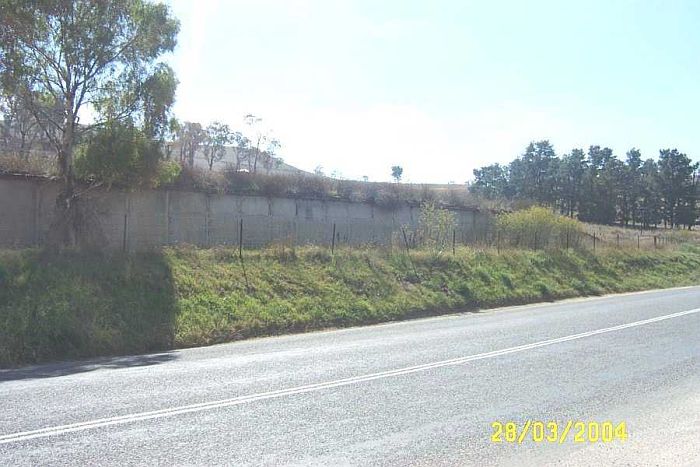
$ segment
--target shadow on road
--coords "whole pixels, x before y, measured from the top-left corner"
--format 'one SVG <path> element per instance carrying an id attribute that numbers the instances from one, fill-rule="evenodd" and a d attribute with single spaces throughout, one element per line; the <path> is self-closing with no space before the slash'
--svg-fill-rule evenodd
<path id="1" fill-rule="evenodd" d="M 88 372 L 97 370 L 129 368 L 156 365 L 175 360 L 178 356 L 173 352 L 165 352 L 156 354 L 116 357 L 108 357 L 83 361 L 57 363 L 13 369 L 0 369 L 0 382 L 14 381 L 19 380 L 48 378 L 64 376 Z"/>

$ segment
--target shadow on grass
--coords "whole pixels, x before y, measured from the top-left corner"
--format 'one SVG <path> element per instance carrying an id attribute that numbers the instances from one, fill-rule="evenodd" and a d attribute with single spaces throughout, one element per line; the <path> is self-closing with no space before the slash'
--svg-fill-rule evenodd
<path id="1" fill-rule="evenodd" d="M 0 370 L 0 383 L 4 382 L 31 379 L 38 379 L 58 377 L 89 372 L 97 370 L 109 370 L 148 366 L 160 364 L 175 360 L 177 357 L 175 353 L 169 352 L 155 354 L 115 357 L 106 357 L 75 362 L 65 362 L 31 366 L 21 368 Z"/>
<path id="2" fill-rule="evenodd" d="M 177 310 L 177 303 L 170 264 L 162 253 L 156 252 L 133 255 L 110 254 L 74 250 L 52 253 L 41 250 L 23 250 L 19 251 L 0 251 L 0 268 L 2 272 L 0 292 L 0 369 L 60 360 L 74 360 L 105 356 L 143 354 L 173 349 Z M 111 359 L 102 365 L 138 365 L 159 363 L 164 357 L 125 357 L 121 359 Z M 84 363 L 57 364 L 52 371 L 80 372 Z"/>

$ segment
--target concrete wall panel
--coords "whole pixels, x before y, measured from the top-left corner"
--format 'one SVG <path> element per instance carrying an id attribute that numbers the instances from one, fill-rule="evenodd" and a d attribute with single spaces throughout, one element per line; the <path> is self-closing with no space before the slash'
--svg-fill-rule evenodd
<path id="1" fill-rule="evenodd" d="M 315 200 L 299 199 L 296 201 L 297 209 L 297 217 L 302 220 L 307 221 L 321 221 L 326 222 L 326 209 L 323 201 Z"/>
<path id="2" fill-rule="evenodd" d="M 169 243 L 184 243 L 202 246 L 206 246 L 208 242 L 207 239 L 208 230 L 207 225 L 207 217 L 208 207 L 207 195 L 199 193 L 173 191 L 169 193 Z"/>
<path id="3" fill-rule="evenodd" d="M 287 218 L 292 219 L 296 217 L 296 213 L 297 205 L 296 200 L 287 198 L 270 198 L 270 214 L 274 217 L 283 218 Z"/>
<path id="4" fill-rule="evenodd" d="M 421 208 L 403 205 L 393 208 L 333 200 L 317 200 L 227 195 L 211 195 L 200 193 L 177 191 L 153 191 L 131 192 L 96 190 L 86 194 L 84 200 L 90 207 L 90 212 L 103 237 L 100 243 L 113 250 L 125 247 L 131 251 L 145 250 L 167 244 L 186 243 L 202 246 L 225 244 L 236 246 L 239 242 L 240 222 L 243 221 L 243 243 L 246 248 L 258 247 L 275 243 L 314 244 L 331 245 L 334 225 L 336 245 L 389 244 L 402 226 L 417 227 Z M 0 247 L 21 247 L 44 243 L 52 224 L 56 197 L 60 187 L 58 183 L 32 179 L 0 178 Z M 469 242 L 482 238 L 490 227 L 490 217 L 477 211 L 455 210 L 459 241 Z"/>
<path id="5" fill-rule="evenodd" d="M 130 231 L 129 224 L 131 220 L 128 214 L 129 193 L 114 191 L 95 191 L 90 193 L 87 198 L 91 207 L 90 211 L 96 219 L 94 223 L 97 234 L 107 247 L 111 249 L 139 249 L 141 246 L 138 239 L 135 241 L 130 241 L 129 237 Z"/>
<path id="6" fill-rule="evenodd" d="M 0 245 L 6 247 L 25 247 L 35 243 L 37 236 L 36 214 L 37 208 L 38 182 L 19 180 L 3 180 L 0 184 Z"/>
<path id="7" fill-rule="evenodd" d="M 36 211 L 37 229 L 36 235 L 38 244 L 43 244 L 45 243 L 54 222 L 55 215 L 56 201 L 60 190 L 58 184 L 42 182 L 38 182 L 37 185 L 38 202 L 35 207 Z"/>
<path id="8" fill-rule="evenodd" d="M 135 246 L 139 249 L 151 249 L 169 243 L 169 232 L 167 206 L 171 193 L 159 191 L 146 191 L 128 193 L 128 206 L 129 212 L 127 230 L 128 249 L 132 250 Z"/>
<path id="9" fill-rule="evenodd" d="M 241 214 L 245 216 L 270 216 L 270 204 L 268 198 L 256 196 L 237 196 L 237 201 L 239 204 Z"/>

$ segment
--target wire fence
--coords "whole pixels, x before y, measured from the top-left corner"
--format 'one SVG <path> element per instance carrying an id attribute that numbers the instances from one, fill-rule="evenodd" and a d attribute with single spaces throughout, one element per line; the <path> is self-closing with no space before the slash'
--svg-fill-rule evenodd
<path id="1" fill-rule="evenodd" d="M 186 244 L 204 247 L 227 245 L 245 249 L 254 249 L 276 244 L 295 246 L 316 245 L 332 249 L 370 245 L 395 249 L 435 248 L 453 252 L 462 245 L 475 248 L 553 250 L 558 249 L 589 249 L 594 251 L 612 248 L 656 249 L 691 241 L 699 241 L 700 237 L 676 230 L 664 229 L 641 230 L 589 225 L 588 229 L 561 227 L 569 224 L 531 222 L 521 229 L 519 224 L 506 230 L 498 227 L 495 216 L 476 210 L 451 211 L 454 216 L 449 228 L 436 228 L 437 224 L 425 223 L 420 208 L 408 207 L 393 210 L 374 207 L 366 204 L 235 196 L 209 196 L 200 193 L 152 191 L 147 193 L 98 192 L 92 193 L 81 218 L 87 221 L 95 239 L 92 243 L 99 249 L 133 252 L 155 249 L 169 245 Z M 30 183 L 26 181 L 9 180 L 0 185 L 0 247 L 19 248 L 44 245 L 51 234 L 57 187 L 51 184 Z"/>
<path id="2" fill-rule="evenodd" d="M 430 243 L 417 224 L 384 223 L 367 220 L 323 221 L 307 221 L 296 219 L 284 219 L 267 216 L 230 216 L 208 219 L 202 214 L 178 217 L 177 222 L 165 215 L 139 216 L 119 214 L 99 217 L 100 245 L 106 249 L 129 251 L 141 251 L 169 245 L 188 244 L 201 247 L 234 246 L 240 249 L 255 249 L 277 244 L 292 246 L 318 245 L 330 248 L 375 246 L 393 249 L 418 249 L 426 247 Z M 458 225 L 443 233 L 436 246 L 432 241 L 432 246 L 449 252 L 464 246 L 475 248 L 548 250 L 581 249 L 595 251 L 607 249 L 628 249 L 653 250 L 692 241 L 692 238 L 681 238 L 674 230 L 656 230 L 613 232 L 583 231 L 503 233 L 491 221 L 477 224 Z M 29 227 L 17 233 L 18 225 L 4 225 L 0 221 L 0 246 L 13 248 L 42 244 L 46 233 L 34 239 Z M 12 241 L 12 237 L 25 238 L 32 241 Z"/>
<path id="3" fill-rule="evenodd" d="M 291 223 L 287 230 L 282 229 L 277 232 L 288 232 L 289 235 L 277 236 L 272 232 L 265 242 L 260 236 L 260 225 L 255 225 L 252 232 L 247 231 L 249 226 L 246 220 L 239 219 L 239 234 L 234 242 L 224 242 L 220 244 L 236 244 L 240 250 L 250 248 L 258 248 L 279 244 L 291 247 L 310 245 L 325 246 L 332 252 L 338 248 L 366 247 L 368 246 L 388 248 L 392 250 L 415 250 L 430 247 L 455 254 L 458 248 L 467 247 L 478 249 L 494 249 L 498 251 L 512 249 L 549 250 L 586 250 L 594 252 L 615 249 L 655 250 L 686 243 L 688 239 L 678 238 L 673 231 L 648 231 L 632 234 L 602 234 L 598 232 L 591 232 L 570 230 L 565 232 L 533 234 L 513 238 L 504 234 L 492 223 L 477 229 L 464 226 L 458 226 L 446 232 L 437 245 L 423 237 L 420 226 L 412 225 L 393 226 L 368 224 L 362 225 L 335 222 L 327 223 Z M 255 237 L 251 242 L 250 236 Z"/>

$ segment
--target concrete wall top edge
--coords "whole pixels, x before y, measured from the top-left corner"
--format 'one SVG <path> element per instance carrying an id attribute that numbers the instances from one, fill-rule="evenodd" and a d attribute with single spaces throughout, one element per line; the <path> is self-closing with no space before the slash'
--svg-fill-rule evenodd
<path id="1" fill-rule="evenodd" d="M 351 205 L 369 205 L 384 209 L 392 210 L 405 206 L 412 207 L 416 207 L 420 206 L 420 202 L 405 201 L 400 201 L 396 207 L 385 206 L 369 201 L 354 201 L 346 198 L 334 197 L 330 196 L 326 197 L 317 197 L 300 195 L 294 196 L 290 195 L 284 196 L 273 196 L 257 193 L 221 193 L 200 191 L 181 187 L 164 187 L 148 190 L 126 190 L 115 188 L 109 189 L 97 188 L 102 191 L 135 193 L 138 192 L 157 192 L 186 193 L 199 194 L 211 197 L 233 196 L 262 198 L 269 199 L 285 199 L 309 201 L 330 202 L 344 203 Z M 28 182 L 56 184 L 60 184 L 60 178 L 29 174 L 18 174 L 14 173 L 0 172 L 0 179 L 17 180 L 24 180 Z M 470 207 L 468 206 L 448 205 L 446 204 L 441 207 L 455 211 L 474 212 L 501 212 L 498 210 L 488 209 L 475 206 Z"/>

